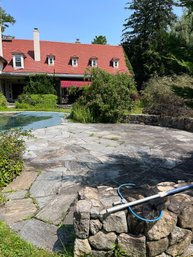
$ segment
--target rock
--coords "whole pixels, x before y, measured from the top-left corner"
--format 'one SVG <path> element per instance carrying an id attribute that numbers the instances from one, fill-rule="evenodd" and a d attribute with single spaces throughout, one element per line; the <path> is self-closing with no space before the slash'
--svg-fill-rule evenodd
<path id="1" fill-rule="evenodd" d="M 76 239 L 74 245 L 74 257 L 79 257 L 87 255 L 91 253 L 92 252 L 91 248 L 87 239 Z"/>
<path id="2" fill-rule="evenodd" d="M 177 219 L 176 215 L 172 213 L 167 211 L 163 211 L 163 215 L 161 219 L 154 224 L 153 225 L 151 228 L 149 228 L 150 224 L 148 224 L 147 232 L 146 233 L 148 239 L 151 240 L 160 240 L 160 239 L 165 237 L 169 235 L 173 230 L 176 225 L 177 221 Z"/>
<path id="3" fill-rule="evenodd" d="M 67 212 L 70 207 L 76 196 L 77 195 L 63 195 L 63 194 L 57 196 L 44 207 L 36 216 L 39 219 L 56 225 L 60 224 Z"/>
<path id="4" fill-rule="evenodd" d="M 14 200 L 23 199 L 27 197 L 25 196 L 29 193 L 28 192 L 27 190 L 23 190 L 19 191 L 13 191 L 8 193 L 4 193 L 5 197 L 7 198 L 5 199 Z"/>
<path id="5" fill-rule="evenodd" d="M 185 207 L 182 211 L 180 215 L 178 216 L 179 222 L 180 227 L 185 228 L 189 228 L 189 229 L 193 228 L 193 207 L 192 205 L 188 205 L 190 206 Z"/>
<path id="6" fill-rule="evenodd" d="M 93 250 L 92 253 L 92 257 L 114 257 L 115 256 L 113 252 L 114 251 L 107 251 L 109 252 L 103 251 L 97 251 Z"/>
<path id="7" fill-rule="evenodd" d="M 8 224 L 12 224 L 22 220 L 25 219 L 29 218 L 35 214 L 37 210 L 36 206 L 35 205 L 32 200 L 32 199 L 27 198 L 29 199 L 11 200 L 5 203 L 5 205 L 1 208 L 0 215 L 0 219 L 8 223 Z"/>
<path id="8" fill-rule="evenodd" d="M 178 256 L 183 254 L 187 249 L 191 243 L 192 239 L 192 232 L 188 230 L 186 230 L 186 234 L 184 238 L 179 242 L 178 243 L 171 246 L 166 250 L 166 254 L 167 253 L 172 256 Z"/>
<path id="9" fill-rule="evenodd" d="M 124 251 L 127 256 L 144 257 L 146 257 L 146 246 L 145 237 L 143 236 L 138 237 L 134 237 L 130 235 L 122 233 L 122 234 L 119 235 L 118 240 L 118 246 L 122 249 L 120 250 Z"/>
<path id="10" fill-rule="evenodd" d="M 157 241 L 155 241 L 147 242 L 147 248 L 149 256 L 155 256 L 161 254 L 168 248 L 169 242 L 167 237 L 162 239 L 161 239 Z"/>
<path id="11" fill-rule="evenodd" d="M 184 257 L 189 257 L 193 256 L 193 244 L 190 244 L 186 251 L 184 253 Z"/>
<path id="12" fill-rule="evenodd" d="M 186 205 L 192 202 L 192 198 L 189 196 L 185 194 L 177 194 L 179 195 L 170 196 L 168 199 L 167 206 L 168 210 L 176 214 L 180 214 L 180 212 L 184 209 Z"/>
<path id="13" fill-rule="evenodd" d="M 97 219 L 95 220 L 90 220 L 90 231 L 92 235 L 94 235 L 99 232 L 102 227 L 102 223 Z"/>
<path id="14" fill-rule="evenodd" d="M 187 232 L 187 231 L 186 229 L 182 229 L 182 228 L 176 226 L 174 230 L 172 232 L 169 237 L 170 241 L 170 245 L 173 245 L 180 242 L 185 236 Z"/>
<path id="15" fill-rule="evenodd" d="M 16 223 L 10 227 L 15 231 L 25 240 L 30 242 L 34 245 L 40 248 L 43 248 L 49 250 L 53 250 L 54 245 L 58 238 L 57 235 L 57 227 L 53 225 L 51 225 L 35 219 L 31 219 L 33 220 L 28 220 Z"/>
<path id="16" fill-rule="evenodd" d="M 120 202 L 120 197 L 118 196 L 102 196 L 100 200 L 102 204 L 104 207 L 105 208 L 112 207 L 115 202 Z"/>
<path id="17" fill-rule="evenodd" d="M 88 238 L 89 234 L 90 213 L 91 205 L 90 201 L 86 200 L 81 200 L 77 202 L 75 209 L 74 216 L 75 220 L 74 223 L 75 233 L 77 237 L 81 239 L 85 239 Z"/>
<path id="18" fill-rule="evenodd" d="M 124 211 L 120 211 L 113 214 L 108 215 L 106 219 L 103 222 L 103 227 L 106 232 L 126 233 L 128 232 L 127 224 L 126 215 Z"/>
<path id="19" fill-rule="evenodd" d="M 19 176 L 14 179 L 14 181 L 9 184 L 3 191 L 5 192 L 12 191 L 12 190 L 15 191 L 28 190 L 32 184 L 35 180 L 38 175 L 38 172 L 32 171 L 26 171 L 28 172 L 23 171 Z"/>
<path id="20" fill-rule="evenodd" d="M 162 182 L 158 184 L 157 185 L 157 189 L 161 192 L 162 192 L 174 189 L 175 183 L 173 182 Z"/>
<path id="21" fill-rule="evenodd" d="M 98 194 L 98 190 L 96 188 L 86 187 L 79 192 L 78 193 L 79 198 L 80 200 L 84 200 L 88 199 L 91 200 L 89 199 L 94 199 L 98 200 L 99 196 Z"/>
<path id="22" fill-rule="evenodd" d="M 106 233 L 106 234 L 101 231 L 99 232 L 93 236 L 90 236 L 89 239 L 90 245 L 94 248 L 100 250 L 111 250 L 113 249 L 117 238 L 116 234 L 112 232 L 110 233 Z"/>

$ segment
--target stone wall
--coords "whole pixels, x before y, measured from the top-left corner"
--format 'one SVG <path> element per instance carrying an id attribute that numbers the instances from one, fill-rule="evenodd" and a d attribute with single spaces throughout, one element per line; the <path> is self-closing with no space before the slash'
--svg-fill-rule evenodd
<path id="1" fill-rule="evenodd" d="M 139 115 L 129 115 L 124 118 L 123 122 L 129 123 L 140 124 L 151 125 L 167 127 L 179 129 L 191 132 L 193 132 L 193 118 L 181 117 L 180 118 L 176 117 L 171 117 L 167 116 L 163 117 L 156 115 L 150 115 L 143 114 Z"/>
<path id="2" fill-rule="evenodd" d="M 104 186 L 100 186 L 96 188 L 87 187 L 79 192 L 78 199 L 75 207 L 74 218 L 75 233 L 76 237 L 74 247 L 74 256 L 90 256 L 97 257 L 114 256 L 147 257 L 155 256 L 159 257 L 176 256 L 193 256 L 193 249 L 191 244 L 193 237 L 193 197 L 187 193 L 179 194 L 165 198 L 165 202 L 155 201 L 151 204 L 151 208 L 147 211 L 152 213 L 152 207 L 156 204 L 156 209 L 163 209 L 163 215 L 160 221 L 148 223 L 136 219 L 127 209 L 111 214 L 102 214 L 101 211 L 110 207 L 115 202 L 120 201 L 116 189 Z M 164 182 L 157 185 L 153 190 L 160 191 L 166 191 L 179 186 L 168 182 Z M 134 189 L 136 193 L 126 199 L 129 201 L 142 198 L 142 190 Z M 143 186 L 144 192 L 147 192 L 150 188 Z M 139 209 L 142 213 L 142 205 Z"/>

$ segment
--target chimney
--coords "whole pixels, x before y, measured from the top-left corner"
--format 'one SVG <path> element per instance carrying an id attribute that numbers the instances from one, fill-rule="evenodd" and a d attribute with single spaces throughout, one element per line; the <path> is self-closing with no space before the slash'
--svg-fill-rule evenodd
<path id="1" fill-rule="evenodd" d="M 2 38 L 2 26 L 0 23 L 0 56 L 3 57 L 3 51 Z"/>
<path id="2" fill-rule="evenodd" d="M 39 32 L 38 28 L 34 28 L 33 32 L 34 42 L 34 57 L 35 61 L 39 61 L 41 60 L 40 55 L 40 39 Z"/>
<path id="3" fill-rule="evenodd" d="M 78 37 L 75 42 L 75 43 L 80 44 L 80 39 Z"/>

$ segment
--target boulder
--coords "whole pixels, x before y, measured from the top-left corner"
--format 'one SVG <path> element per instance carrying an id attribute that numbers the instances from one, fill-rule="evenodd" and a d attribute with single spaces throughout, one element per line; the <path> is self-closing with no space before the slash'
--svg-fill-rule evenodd
<path id="1" fill-rule="evenodd" d="M 178 195 L 171 196 L 168 198 L 167 205 L 168 210 L 176 214 L 180 214 L 183 209 L 184 209 L 186 205 L 187 207 L 187 204 L 191 204 L 192 200 L 192 197 L 189 196 L 185 194 L 176 194 Z"/>
<path id="2" fill-rule="evenodd" d="M 184 240 L 182 239 L 186 236 L 187 230 L 176 226 L 174 230 L 172 232 L 169 237 L 170 241 L 170 245 L 173 245 L 180 242 L 182 240 Z"/>
<path id="3" fill-rule="evenodd" d="M 98 250 L 113 250 L 117 237 L 115 233 L 111 232 L 112 233 L 106 233 L 106 234 L 101 231 L 99 232 L 93 236 L 90 236 L 89 239 L 90 245 L 94 248 Z"/>
<path id="4" fill-rule="evenodd" d="M 147 242 L 147 248 L 149 256 L 156 256 L 163 253 L 168 247 L 169 243 L 169 241 L 167 237 L 162 239 L 161 239 L 157 241 L 155 241 Z"/>
<path id="5" fill-rule="evenodd" d="M 169 255 L 173 256 L 173 257 L 181 255 L 185 252 L 191 243 L 192 239 L 192 232 L 188 230 L 186 230 L 186 234 L 185 235 L 181 241 L 175 244 L 170 246 L 166 251 Z"/>
<path id="6" fill-rule="evenodd" d="M 146 257 L 146 241 L 144 236 L 138 236 L 136 237 L 123 233 L 119 235 L 118 240 L 118 245 L 122 251 L 127 255 L 125 256 Z"/>
<path id="7" fill-rule="evenodd" d="M 149 223 L 148 226 L 146 234 L 148 239 L 153 241 L 155 240 L 159 240 L 162 238 L 166 237 L 172 232 L 176 225 L 177 221 L 177 216 L 173 213 L 167 211 L 163 211 L 163 215 L 161 219 L 156 222 L 151 228 Z"/>
<path id="8" fill-rule="evenodd" d="M 108 215 L 104 221 L 103 222 L 103 227 L 106 232 L 126 233 L 128 232 L 127 224 L 126 215 L 124 211 L 120 211 L 113 214 Z"/>
<path id="9" fill-rule="evenodd" d="M 93 236 L 94 235 L 100 231 L 102 227 L 102 223 L 97 219 L 95 220 L 90 220 L 90 232 Z"/>
<path id="10" fill-rule="evenodd" d="M 180 227 L 184 228 L 191 229 L 193 228 L 193 206 L 191 205 L 187 206 L 182 210 L 182 211 L 178 218 L 179 219 L 179 223 Z"/>
<path id="11" fill-rule="evenodd" d="M 88 241 L 87 239 L 76 239 L 74 245 L 74 257 L 80 257 L 86 255 L 91 254 L 92 251 Z"/>

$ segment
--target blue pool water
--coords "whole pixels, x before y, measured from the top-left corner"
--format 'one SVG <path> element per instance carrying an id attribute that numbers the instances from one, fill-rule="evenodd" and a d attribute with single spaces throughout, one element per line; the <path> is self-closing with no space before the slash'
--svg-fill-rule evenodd
<path id="1" fill-rule="evenodd" d="M 61 124 L 62 120 L 64 117 L 64 113 L 48 112 L 20 112 L 16 113 L 1 113 L 0 116 L 0 131 L 7 130 L 13 128 L 20 128 L 24 130 L 33 130 L 46 127 L 55 126 Z"/>

